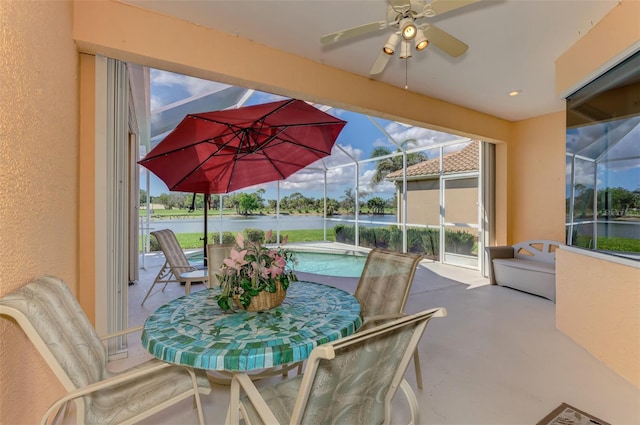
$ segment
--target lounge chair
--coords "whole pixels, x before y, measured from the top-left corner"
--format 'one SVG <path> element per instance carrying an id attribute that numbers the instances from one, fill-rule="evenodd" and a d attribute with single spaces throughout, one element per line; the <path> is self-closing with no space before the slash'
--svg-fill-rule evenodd
<path id="1" fill-rule="evenodd" d="M 164 283 L 162 290 L 163 292 L 168 283 L 184 283 L 186 295 L 190 293 L 191 284 L 195 282 L 202 282 L 209 288 L 208 270 L 201 270 L 189 263 L 187 258 L 174 233 L 169 229 L 164 229 L 149 233 L 156 238 L 165 257 L 165 262 L 145 296 L 141 303 L 142 306 L 146 300 L 150 295 L 155 285 L 159 283 Z"/>

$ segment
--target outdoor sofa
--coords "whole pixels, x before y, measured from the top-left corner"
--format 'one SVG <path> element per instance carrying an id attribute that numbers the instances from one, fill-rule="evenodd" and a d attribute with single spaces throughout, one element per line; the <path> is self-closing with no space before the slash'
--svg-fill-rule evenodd
<path id="1" fill-rule="evenodd" d="M 547 240 L 530 240 L 510 246 L 492 246 L 486 248 L 489 265 L 489 278 L 491 284 L 507 287 L 543 297 L 555 302 L 555 251 L 562 244 L 558 242 Z"/>

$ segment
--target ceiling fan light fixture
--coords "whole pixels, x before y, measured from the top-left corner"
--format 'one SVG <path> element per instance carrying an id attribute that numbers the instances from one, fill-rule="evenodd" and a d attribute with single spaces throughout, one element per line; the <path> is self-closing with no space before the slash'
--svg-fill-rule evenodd
<path id="1" fill-rule="evenodd" d="M 392 33 L 389 37 L 383 48 L 383 52 L 388 55 L 390 56 L 394 54 L 397 45 L 399 40 L 399 35 L 396 33 Z"/>
<path id="2" fill-rule="evenodd" d="M 424 33 L 422 29 L 417 29 L 417 31 L 415 39 L 415 48 L 417 51 L 421 51 L 427 48 L 429 44 L 429 42 Z"/>
<path id="3" fill-rule="evenodd" d="M 409 41 L 402 41 L 401 46 L 399 58 L 402 59 L 407 59 L 411 57 L 412 56 L 411 51 L 411 46 Z"/>
<path id="4" fill-rule="evenodd" d="M 401 19 L 399 23 L 401 33 L 404 40 L 411 40 L 416 37 L 417 29 L 413 19 L 408 17 L 404 17 L 406 18 Z"/>

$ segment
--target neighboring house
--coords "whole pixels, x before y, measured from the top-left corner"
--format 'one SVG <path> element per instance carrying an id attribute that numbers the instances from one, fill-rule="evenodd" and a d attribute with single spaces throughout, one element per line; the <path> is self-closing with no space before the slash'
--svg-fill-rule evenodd
<path id="1" fill-rule="evenodd" d="M 479 156 L 480 142 L 472 141 L 461 150 L 443 155 L 442 160 L 442 176 L 445 182 L 445 198 L 446 208 L 442 209 L 447 222 L 459 224 L 477 224 L 478 218 L 478 188 Z M 407 167 L 407 223 L 436 226 L 440 226 L 440 201 L 439 197 L 440 179 L 440 158 L 438 157 Z M 395 182 L 397 190 L 398 212 L 402 215 L 402 207 L 403 173 L 401 169 L 386 175 L 386 180 Z"/>

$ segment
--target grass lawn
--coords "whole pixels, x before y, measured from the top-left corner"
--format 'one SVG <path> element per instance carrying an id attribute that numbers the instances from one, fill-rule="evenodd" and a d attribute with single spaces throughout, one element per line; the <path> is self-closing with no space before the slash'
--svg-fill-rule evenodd
<path id="1" fill-rule="evenodd" d="M 280 231 L 281 241 L 283 237 L 288 235 L 288 242 L 306 242 L 323 241 L 323 229 L 313 229 L 311 230 L 292 230 Z M 189 249 L 202 248 L 203 246 L 202 233 L 178 233 L 176 236 L 180 244 L 183 249 Z M 218 233 L 209 233 L 209 242 L 218 242 Z M 335 234 L 331 231 L 327 231 L 327 240 L 332 242 L 335 241 Z M 154 250 L 153 248 L 154 244 L 152 243 L 151 249 Z M 153 242 L 156 239 L 151 238 Z"/>

